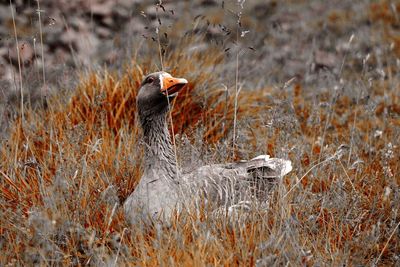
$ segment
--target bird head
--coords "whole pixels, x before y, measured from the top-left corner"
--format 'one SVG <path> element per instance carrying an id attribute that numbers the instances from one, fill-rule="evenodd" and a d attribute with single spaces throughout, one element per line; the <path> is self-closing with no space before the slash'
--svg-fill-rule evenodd
<path id="1" fill-rule="evenodd" d="M 158 115 L 165 113 L 168 109 L 169 103 L 188 82 L 186 79 L 173 77 L 172 75 L 166 72 L 157 72 L 149 74 L 145 77 L 141 84 L 137 98 L 137 102 L 139 114 L 140 118 Z"/>

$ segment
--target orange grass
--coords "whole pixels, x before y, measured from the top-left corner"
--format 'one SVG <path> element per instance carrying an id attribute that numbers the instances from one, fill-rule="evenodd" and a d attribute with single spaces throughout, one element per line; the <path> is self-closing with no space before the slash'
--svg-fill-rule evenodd
<path id="1" fill-rule="evenodd" d="M 128 264 L 143 266 L 176 265 L 202 266 L 207 265 L 254 266 L 257 262 L 264 265 L 290 263 L 294 265 L 308 265 L 371 264 L 382 253 L 379 264 L 392 264 L 400 249 L 398 233 L 389 238 L 400 218 L 398 196 L 392 192 L 400 183 L 400 165 L 398 159 L 389 155 L 400 155 L 397 139 L 399 135 L 399 109 L 395 94 L 387 101 L 379 103 L 380 108 L 371 113 L 361 104 L 342 94 L 328 108 L 317 106 L 307 97 L 306 88 L 296 84 L 292 98 L 287 91 L 270 88 L 243 88 L 239 98 L 238 120 L 241 121 L 239 134 L 249 139 L 249 148 L 240 152 L 249 157 L 259 153 L 279 154 L 282 148 L 286 148 L 295 168 L 274 195 L 268 209 L 251 213 L 250 218 L 242 222 L 231 221 L 223 216 L 211 220 L 206 214 L 184 213 L 176 217 L 171 227 L 162 231 L 155 226 L 128 228 L 119 205 L 132 192 L 141 174 L 142 154 L 140 147 L 140 131 L 137 123 L 135 97 L 143 74 L 153 70 L 149 62 L 139 66 L 134 60 L 120 76 L 107 72 L 92 73 L 82 79 L 72 96 L 59 92 L 52 96 L 46 110 L 26 110 L 24 122 L 16 120 L 9 135 L 0 148 L 1 161 L 0 184 L 2 217 L 0 227 L 0 233 L 4 240 L 0 262 L 20 265 L 38 263 L 45 265 L 77 265 L 109 263 Z M 223 55 L 210 47 L 207 53 L 179 54 L 173 51 L 165 61 L 166 67 L 173 75 L 187 77 L 190 83 L 173 104 L 174 133 L 188 135 L 190 142 L 204 142 L 203 146 L 218 150 L 231 133 L 233 122 L 233 93 L 228 94 L 216 81 L 212 71 L 214 66 L 225 64 Z M 275 122 L 271 129 L 264 126 L 272 117 L 271 109 L 275 100 L 289 101 L 294 110 L 283 107 L 278 117 L 288 114 L 298 123 Z M 352 143 L 352 154 L 348 163 L 347 155 L 327 162 L 302 177 L 319 159 L 333 155 L 340 144 Z M 287 195 L 284 194 L 296 184 L 297 179 L 302 179 L 300 185 Z M 320 99 L 329 102 L 332 96 L 329 92 Z M 196 129 L 202 129 L 200 138 L 193 134 Z M 383 130 L 381 136 L 373 137 L 377 129 Z M 318 139 L 326 132 L 323 146 Z M 223 161 L 230 157 L 224 154 L 217 159 Z M 376 87 L 376 92 L 380 93 L 386 88 Z M 351 166 L 356 160 L 363 161 L 359 165 Z M 353 124 L 355 136 L 351 136 Z M 329 128 L 324 129 L 328 119 Z"/>

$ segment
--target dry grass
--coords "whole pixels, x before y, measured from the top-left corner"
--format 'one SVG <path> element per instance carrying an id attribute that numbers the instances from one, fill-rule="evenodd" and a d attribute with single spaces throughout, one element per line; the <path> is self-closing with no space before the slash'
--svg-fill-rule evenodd
<path id="1" fill-rule="evenodd" d="M 399 232 L 400 138 L 399 75 L 389 64 L 384 71 L 396 73 L 385 81 L 373 81 L 366 89 L 364 77 L 360 78 L 360 89 L 355 93 L 350 90 L 329 88 L 316 92 L 299 84 L 283 88 L 243 88 L 238 99 L 238 121 L 237 156 L 246 158 L 265 153 L 275 156 L 286 156 L 293 161 L 294 171 L 286 177 L 273 196 L 268 209 L 252 211 L 245 220 L 236 222 L 224 217 L 210 218 L 205 211 L 200 214 L 185 211 L 175 218 L 171 227 L 137 225 L 131 228 L 125 223 L 120 205 L 133 189 L 141 174 L 142 154 L 140 147 L 140 131 L 137 124 L 135 96 L 143 74 L 156 70 L 151 61 L 151 52 L 145 60 L 132 59 L 120 75 L 103 71 L 83 77 L 74 92 L 57 92 L 49 98 L 46 109 L 41 110 L 26 108 L 24 122 L 19 118 L 12 124 L 8 139 L 1 142 L 0 153 L 0 229 L 1 265 L 113 265 L 166 266 L 181 265 L 197 266 L 212 265 L 240 266 L 299 265 L 394 265 L 399 263 L 400 239 Z M 188 38 L 166 54 L 165 68 L 174 75 L 187 78 L 191 84 L 175 99 L 173 111 L 174 132 L 188 138 L 177 138 L 178 158 L 193 163 L 200 160 L 189 151 L 200 153 L 203 161 L 224 161 L 230 158 L 234 109 L 234 87 L 225 89 L 216 77 L 220 67 L 229 63 L 220 50 L 212 46 L 204 50 L 187 52 L 194 39 Z M 360 97 L 367 90 L 372 101 Z M 339 149 L 340 144 L 346 144 L 347 149 Z"/>

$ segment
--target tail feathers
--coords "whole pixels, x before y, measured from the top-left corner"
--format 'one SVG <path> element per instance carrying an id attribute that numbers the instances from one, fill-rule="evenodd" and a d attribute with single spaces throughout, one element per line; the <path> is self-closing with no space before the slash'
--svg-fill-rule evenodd
<path id="1" fill-rule="evenodd" d="M 291 161 L 289 160 L 278 158 L 272 158 L 268 155 L 260 155 L 252 159 L 247 162 L 246 167 L 248 173 L 252 173 L 255 171 L 260 171 L 269 178 L 278 177 L 282 177 L 287 174 L 293 169 Z"/>
<path id="2" fill-rule="evenodd" d="M 250 161 L 257 160 L 261 160 L 261 159 L 265 161 L 266 161 L 271 158 L 270 157 L 269 155 L 260 155 L 256 157 L 251 159 Z"/>

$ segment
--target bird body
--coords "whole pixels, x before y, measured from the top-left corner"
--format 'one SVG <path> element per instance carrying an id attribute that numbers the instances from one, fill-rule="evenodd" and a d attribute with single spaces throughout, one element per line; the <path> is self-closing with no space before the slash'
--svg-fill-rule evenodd
<path id="1" fill-rule="evenodd" d="M 214 207 L 226 209 L 244 201 L 251 201 L 255 199 L 263 201 L 267 199 L 272 187 L 279 178 L 291 171 L 292 167 L 290 161 L 282 159 L 273 159 L 266 155 L 259 156 L 249 161 L 244 161 L 236 163 L 206 165 L 186 173 L 182 173 L 178 170 L 167 124 L 166 117 L 169 107 L 169 102 L 188 82 L 184 79 L 174 78 L 166 72 L 159 72 L 148 75 L 142 83 L 139 92 L 137 102 L 140 121 L 143 129 L 143 136 L 145 148 L 145 155 L 144 172 L 137 186 L 124 203 L 124 209 L 127 220 L 132 223 L 150 218 L 157 220 L 168 221 L 173 210 L 179 210 L 186 206 L 205 204 L 209 204 Z"/>

